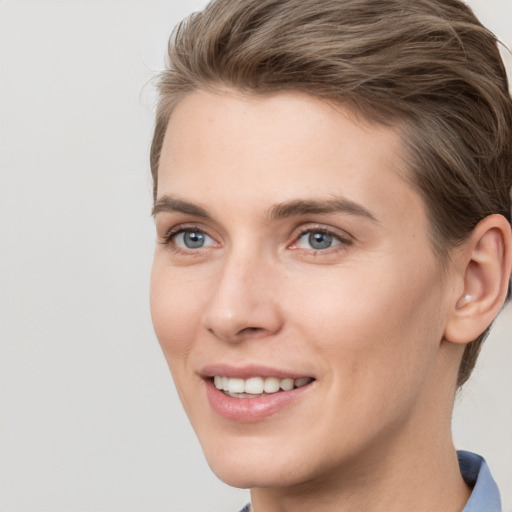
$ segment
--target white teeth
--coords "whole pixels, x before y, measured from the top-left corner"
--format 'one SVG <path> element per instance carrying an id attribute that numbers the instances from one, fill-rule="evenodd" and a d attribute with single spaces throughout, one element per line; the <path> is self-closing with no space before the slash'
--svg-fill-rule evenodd
<path id="1" fill-rule="evenodd" d="M 293 389 L 302 387 L 310 383 L 314 379 L 307 377 L 296 379 L 288 378 L 280 379 L 276 377 L 269 377 L 265 378 L 259 377 L 253 377 L 248 379 L 236 378 L 232 378 L 221 376 L 214 376 L 213 382 L 216 388 L 225 392 L 231 396 L 242 397 L 237 395 L 245 394 L 256 395 L 270 394 L 278 392 L 280 389 L 284 391 L 289 391 Z"/>
<path id="2" fill-rule="evenodd" d="M 245 381 L 245 392 L 251 394 L 261 394 L 263 393 L 264 385 L 264 379 L 260 377 L 252 377 L 254 378 L 250 378 Z"/>
<path id="3" fill-rule="evenodd" d="M 294 385 L 294 380 L 290 378 L 284 378 L 286 379 L 281 379 L 280 384 L 281 389 L 285 390 L 283 391 L 288 391 L 293 389 Z"/>
<path id="4" fill-rule="evenodd" d="M 273 377 L 269 377 L 265 379 L 264 384 L 264 392 L 267 393 L 274 393 L 280 390 L 280 379 Z"/>
<path id="5" fill-rule="evenodd" d="M 229 392 L 234 393 L 244 393 L 246 385 L 244 379 L 238 378 L 229 378 L 228 382 Z"/>

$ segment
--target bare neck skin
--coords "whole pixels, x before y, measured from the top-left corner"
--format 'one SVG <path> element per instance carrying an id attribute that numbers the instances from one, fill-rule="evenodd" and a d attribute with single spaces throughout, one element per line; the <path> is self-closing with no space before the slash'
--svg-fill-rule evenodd
<path id="1" fill-rule="evenodd" d="M 361 469 L 354 470 L 354 474 L 334 475 L 322 482 L 316 482 L 293 489 L 253 489 L 251 493 L 253 512 L 284 512 L 313 510 L 321 512 L 328 511 L 344 512 L 359 510 L 375 512 L 404 511 L 431 512 L 435 511 L 458 512 L 462 511 L 471 493 L 460 474 L 455 450 L 451 447 L 435 454 L 426 446 L 422 451 L 414 453 L 415 457 L 407 457 L 399 471 L 390 466 L 395 464 L 397 457 L 395 453 L 393 464 L 386 460 L 378 462 L 365 473 L 361 474 Z"/>

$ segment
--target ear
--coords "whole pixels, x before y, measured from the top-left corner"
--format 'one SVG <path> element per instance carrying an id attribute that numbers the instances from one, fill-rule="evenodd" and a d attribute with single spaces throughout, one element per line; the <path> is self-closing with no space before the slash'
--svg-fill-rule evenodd
<path id="1" fill-rule="evenodd" d="M 455 261 L 458 271 L 460 285 L 455 293 L 445 331 L 445 339 L 454 343 L 465 344 L 474 340 L 490 325 L 499 312 L 505 300 L 509 286 L 512 263 L 512 234 L 511 227 L 507 220 L 501 215 L 490 215 L 482 220 L 476 227 L 470 237 L 456 252 Z"/>

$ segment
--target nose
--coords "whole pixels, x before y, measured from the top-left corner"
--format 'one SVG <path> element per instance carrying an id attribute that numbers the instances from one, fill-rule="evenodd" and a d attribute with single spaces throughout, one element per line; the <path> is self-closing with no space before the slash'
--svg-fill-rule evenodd
<path id="1" fill-rule="evenodd" d="M 205 308 L 202 321 L 205 328 L 217 338 L 232 343 L 236 343 L 248 338 L 252 339 L 265 337 L 276 333 L 282 328 L 282 316 L 276 299 L 274 274 L 276 268 L 269 262 L 265 263 L 256 257 L 250 257 L 238 256 L 233 254 L 225 260 L 213 286 Z"/>

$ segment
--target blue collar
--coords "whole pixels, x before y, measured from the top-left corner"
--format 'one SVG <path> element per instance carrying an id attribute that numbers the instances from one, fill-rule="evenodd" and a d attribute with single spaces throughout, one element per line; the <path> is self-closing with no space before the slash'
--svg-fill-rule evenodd
<path id="1" fill-rule="evenodd" d="M 462 512 L 502 512 L 499 490 L 491 474 L 487 464 L 483 458 L 473 453 L 464 451 L 457 452 L 461 473 L 465 481 L 473 490 L 471 495 L 465 507 Z"/>

